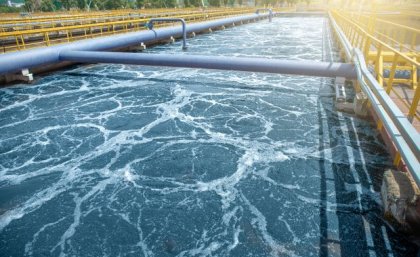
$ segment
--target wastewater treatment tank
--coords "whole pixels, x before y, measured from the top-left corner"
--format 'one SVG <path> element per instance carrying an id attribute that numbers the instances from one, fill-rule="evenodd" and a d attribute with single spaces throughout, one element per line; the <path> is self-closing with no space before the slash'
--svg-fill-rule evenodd
<path id="1" fill-rule="evenodd" d="M 379 193 L 383 170 L 393 167 L 380 136 L 368 122 L 334 110 L 334 79 L 258 73 L 101 64 L 75 67 L 39 78 L 30 86 L 22 84 L 0 89 L 0 256 L 415 256 L 416 248 L 407 239 L 396 233 L 383 220 Z M 339 61 L 339 56 L 330 34 L 327 19 L 321 16 L 316 17 L 286 17 L 234 27 L 189 39 L 187 51 L 181 52 L 181 42 L 147 49 L 148 53 L 166 53 L 324 61 Z"/>

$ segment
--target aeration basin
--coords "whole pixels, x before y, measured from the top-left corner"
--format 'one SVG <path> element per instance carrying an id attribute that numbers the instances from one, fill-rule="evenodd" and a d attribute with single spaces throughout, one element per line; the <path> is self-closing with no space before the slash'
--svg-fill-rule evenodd
<path id="1" fill-rule="evenodd" d="M 367 121 L 336 111 L 334 107 L 334 79 L 248 72 L 142 66 L 117 64 L 88 65 L 81 65 L 38 78 L 31 86 L 22 84 L 0 89 L 0 256 L 355 256 L 414 256 L 417 248 L 405 238 L 391 230 L 382 218 L 379 193 L 383 171 L 393 166 L 379 135 Z M 146 49 L 143 53 L 242 57 L 339 62 L 339 54 L 330 37 L 327 20 L 324 16 L 280 17 L 217 31 L 188 39 L 188 51 L 181 51 L 181 41 Z M 346 87 L 346 96 L 353 97 L 352 88 Z"/>

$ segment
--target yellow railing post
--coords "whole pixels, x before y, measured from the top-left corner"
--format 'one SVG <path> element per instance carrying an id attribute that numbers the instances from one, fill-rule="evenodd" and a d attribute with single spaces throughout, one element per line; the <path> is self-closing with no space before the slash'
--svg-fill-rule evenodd
<path id="1" fill-rule="evenodd" d="M 408 115 L 408 119 L 412 122 L 414 118 L 415 114 L 416 113 L 420 98 L 420 87 L 417 87 L 411 104 Z"/>
<path id="2" fill-rule="evenodd" d="M 416 49 L 416 44 L 417 34 L 416 33 L 412 33 L 411 50 L 412 49 Z"/>
<path id="3" fill-rule="evenodd" d="M 400 45 L 400 51 L 403 51 L 404 46 L 405 42 L 406 34 L 406 30 L 403 30 L 400 36 L 400 41 L 399 39 Z"/>
<path id="4" fill-rule="evenodd" d="M 395 167 L 396 165 L 396 167 L 400 164 L 401 160 L 401 154 L 398 152 L 396 152 L 396 154 L 394 158 L 394 162 L 393 163 Z"/>
<path id="5" fill-rule="evenodd" d="M 368 44 L 367 45 L 368 41 L 368 37 L 366 33 L 361 32 L 361 37 L 362 37 L 358 45 L 358 48 L 362 50 L 363 51 Z M 368 62 L 368 58 L 366 58 L 366 62 Z"/>
<path id="6" fill-rule="evenodd" d="M 383 86 L 383 62 L 382 49 L 382 45 L 379 45 L 379 47 L 377 47 L 377 54 L 375 62 L 375 71 L 377 75 L 377 79 L 380 85 Z"/>
<path id="7" fill-rule="evenodd" d="M 44 38 L 46 42 L 45 42 L 47 46 L 50 46 L 50 44 L 48 32 L 45 32 L 44 34 Z"/>
<path id="8" fill-rule="evenodd" d="M 351 45 L 353 45 L 354 46 L 356 42 L 356 39 L 359 34 L 357 33 L 357 29 L 355 28 L 353 28 L 354 31 L 353 36 L 351 40 Z"/>
<path id="9" fill-rule="evenodd" d="M 389 95 L 392 89 L 393 79 L 394 81 L 397 66 L 398 58 L 399 57 L 397 53 L 394 53 L 394 57 L 392 65 L 389 76 L 387 83 L 387 86 L 386 91 Z"/>
<path id="10" fill-rule="evenodd" d="M 26 49 L 26 47 L 23 35 L 21 33 L 20 37 L 23 48 Z"/>
<path id="11" fill-rule="evenodd" d="M 353 43 L 353 39 L 355 34 L 355 28 L 350 25 L 350 30 L 348 36 L 349 41 L 352 43 Z"/>
<path id="12" fill-rule="evenodd" d="M 383 86 L 384 80 L 383 73 L 384 75 L 383 71 L 384 67 L 383 62 L 383 58 L 382 53 L 379 57 L 378 66 L 378 83 L 382 86 Z"/>
<path id="13" fill-rule="evenodd" d="M 19 37 L 17 36 L 15 37 L 17 49 L 20 50 Z"/>
<path id="14" fill-rule="evenodd" d="M 396 30 L 394 29 L 392 29 L 392 32 L 390 36 L 391 39 L 395 39 L 396 35 Z M 394 42 L 396 41 L 390 40 L 391 42 L 391 46 L 394 47 L 395 47 L 395 46 Z"/>

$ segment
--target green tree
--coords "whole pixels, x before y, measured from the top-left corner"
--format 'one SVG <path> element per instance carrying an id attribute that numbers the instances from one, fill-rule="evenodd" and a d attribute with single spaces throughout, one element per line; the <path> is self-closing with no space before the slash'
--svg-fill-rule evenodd
<path id="1" fill-rule="evenodd" d="M 121 9 L 126 7 L 126 1 L 122 0 L 105 0 L 104 3 L 104 8 L 108 10 L 115 9 Z"/>
<path id="2" fill-rule="evenodd" d="M 0 6 L 0 13 L 14 13 L 21 12 L 22 10 L 21 8 L 15 7 L 4 6 Z"/>
<path id="3" fill-rule="evenodd" d="M 51 0 L 42 0 L 40 4 L 40 10 L 44 12 L 50 12 L 55 11 L 55 6 L 53 1 Z"/>
<path id="4" fill-rule="evenodd" d="M 201 6 L 201 0 L 184 0 L 184 3 L 185 7 L 197 7 Z"/>
<path id="5" fill-rule="evenodd" d="M 136 4 L 137 8 L 141 8 L 145 6 L 145 0 L 136 0 Z"/>
<path id="6" fill-rule="evenodd" d="M 34 12 L 40 10 L 41 4 L 41 0 L 25 0 L 24 3 L 25 9 L 29 11 L 30 12 Z"/>
<path id="7" fill-rule="evenodd" d="M 78 5 L 77 4 L 76 0 L 61 0 L 62 6 L 67 10 L 71 10 L 69 9 L 74 8 Z"/>
<path id="8" fill-rule="evenodd" d="M 210 0 L 208 1 L 210 6 L 216 7 L 220 7 L 220 0 Z"/>
<path id="9" fill-rule="evenodd" d="M 82 10 L 85 9 L 87 4 L 86 5 L 86 0 L 76 0 L 76 4 L 78 8 L 78 9 Z"/>

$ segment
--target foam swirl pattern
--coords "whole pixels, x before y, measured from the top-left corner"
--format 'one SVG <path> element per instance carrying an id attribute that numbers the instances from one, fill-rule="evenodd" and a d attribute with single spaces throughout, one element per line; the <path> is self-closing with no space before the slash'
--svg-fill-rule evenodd
<path id="1" fill-rule="evenodd" d="M 77 67 L 40 78 L 32 85 L 19 85 L 0 89 L 0 256 L 329 256 L 411 256 L 416 250 L 407 240 L 391 231 L 381 218 L 379 191 L 382 170 L 392 166 L 383 144 L 368 122 L 335 111 L 333 107 L 333 80 L 329 79 L 269 74 L 115 65 L 91 65 Z M 277 18 L 271 23 L 264 21 L 199 36 L 189 40 L 189 49 L 184 54 L 194 54 L 319 60 L 338 56 L 331 44 L 323 17 Z M 157 53 L 180 53 L 180 41 L 172 45 L 157 46 L 146 51 Z"/>

